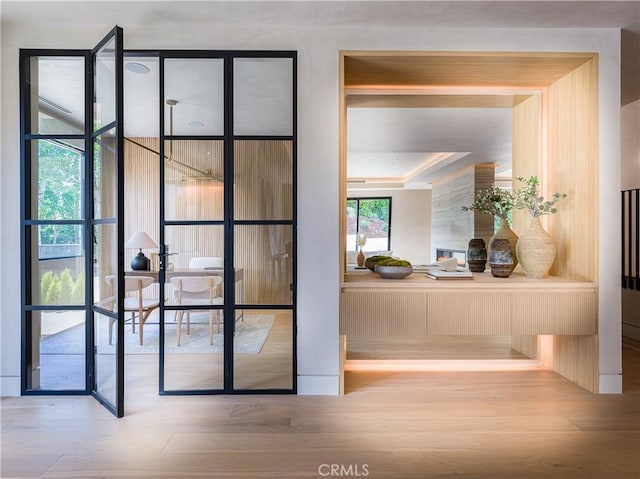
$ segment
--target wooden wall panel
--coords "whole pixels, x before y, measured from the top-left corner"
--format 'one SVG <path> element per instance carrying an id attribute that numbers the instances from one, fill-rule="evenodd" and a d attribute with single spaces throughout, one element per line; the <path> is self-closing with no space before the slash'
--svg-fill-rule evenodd
<path id="1" fill-rule="evenodd" d="M 539 345 L 538 336 L 522 336 L 512 335 L 511 338 L 511 347 L 515 350 L 532 359 L 539 359 Z"/>
<path id="2" fill-rule="evenodd" d="M 340 335 L 366 336 L 404 336 L 427 335 L 427 295 L 421 292 L 391 292 L 369 291 L 346 291 L 342 293 L 341 310 L 341 318 L 349 318 L 340 322 Z"/>
<path id="3" fill-rule="evenodd" d="M 546 197 L 556 192 L 565 192 L 569 196 L 558 205 L 558 213 L 547 218 L 547 229 L 556 241 L 558 251 L 555 263 L 550 273 L 563 277 L 593 281 L 597 279 L 599 258 L 598 249 L 598 60 L 594 58 L 551 85 L 548 90 L 548 137 L 546 171 L 542 179 L 543 192 Z"/>
<path id="4" fill-rule="evenodd" d="M 541 95 L 530 96 L 527 100 L 513 108 L 512 125 L 512 157 L 513 187 L 517 188 L 522 185 L 515 179 L 519 176 L 527 178 L 533 176 L 541 177 L 542 163 Z M 532 216 L 525 210 L 513 210 L 513 229 L 519 236 L 528 228 Z"/>
<path id="5" fill-rule="evenodd" d="M 429 295 L 428 304 L 428 335 L 511 335 L 511 327 L 509 319 L 511 308 L 511 295 L 500 292 L 474 291 L 464 291 L 448 292 L 441 291 Z"/>
<path id="6" fill-rule="evenodd" d="M 235 144 L 236 159 L 234 189 L 236 219 L 259 220 L 288 220 L 292 218 L 293 192 L 292 144 L 287 141 L 245 141 Z M 288 303 L 290 299 L 289 284 L 291 280 L 292 230 L 291 226 L 243 226 L 236 230 L 235 255 L 235 266 L 244 268 L 244 303 Z M 127 141 L 125 145 L 125 204 L 136 206 L 125 209 L 125 239 L 137 231 L 144 231 L 159 243 L 159 155 Z M 167 159 L 165 173 L 166 215 L 168 219 L 193 220 L 223 220 L 224 187 L 220 181 L 193 179 L 199 174 Z M 188 268 L 191 257 L 200 256 L 224 257 L 224 229 L 222 225 L 168 226 L 165 239 L 171 253 L 177 253 L 168 260 L 177 268 Z M 209 170 L 214 177 L 223 177 L 223 149 L 221 141 L 174 141 L 172 158 L 200 170 Z M 158 140 L 154 138 L 132 138 L 153 151 L 158 151 Z M 125 263 L 129 264 L 136 251 L 126 250 Z M 153 251 L 145 251 L 148 257 Z"/>
<path id="7" fill-rule="evenodd" d="M 599 377 L 598 354 L 598 335 L 594 336 L 553 336 L 553 356 L 552 360 L 548 366 L 563 376 L 590 391 L 596 393 L 598 392 Z"/>

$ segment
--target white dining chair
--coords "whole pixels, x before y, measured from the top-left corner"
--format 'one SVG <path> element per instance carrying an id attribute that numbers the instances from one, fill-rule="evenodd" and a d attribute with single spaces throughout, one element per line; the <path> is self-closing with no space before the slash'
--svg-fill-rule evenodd
<path id="1" fill-rule="evenodd" d="M 222 282 L 222 277 L 218 276 L 176 276 L 169 279 L 174 288 L 174 300 L 176 305 L 219 305 L 223 304 L 223 299 L 219 293 L 219 287 Z M 186 312 L 187 334 L 190 334 L 190 310 L 179 310 L 176 317 L 177 323 L 177 345 L 180 346 L 181 338 L 181 326 L 183 318 Z M 220 332 L 220 309 L 212 310 L 209 311 L 209 328 L 210 344 L 213 344 L 213 323 L 215 315 L 217 326 L 217 332 Z"/>
<path id="2" fill-rule="evenodd" d="M 142 291 L 156 281 L 152 276 L 125 276 L 125 293 L 133 294 L 124 298 L 124 312 L 131 312 L 132 331 L 135 335 L 135 330 L 136 314 L 138 315 L 139 327 L 139 337 L 140 345 L 143 345 L 143 336 L 144 324 L 153 310 L 159 307 L 159 301 L 157 297 L 145 298 Z M 116 320 L 113 318 L 109 318 L 109 344 L 112 344 L 113 326 Z M 104 279 L 114 287 L 115 276 L 108 276 Z"/>

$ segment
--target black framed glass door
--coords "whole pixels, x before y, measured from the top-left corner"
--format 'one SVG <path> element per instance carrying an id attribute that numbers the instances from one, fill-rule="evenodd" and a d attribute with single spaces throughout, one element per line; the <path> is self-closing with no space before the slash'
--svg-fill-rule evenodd
<path id="1" fill-rule="evenodd" d="M 90 349 L 92 353 L 91 370 L 91 393 L 119 418 L 124 415 L 124 268 L 123 256 L 124 236 L 122 220 L 124 216 L 123 143 L 123 31 L 117 26 L 91 51 L 92 79 L 92 114 L 90 144 L 91 173 L 90 190 L 91 207 L 90 234 L 92 239 L 91 258 L 91 282 Z"/>
<path id="2" fill-rule="evenodd" d="M 295 52 L 160 52 L 161 117 L 160 230 L 161 253 L 160 286 L 165 298 L 161 303 L 160 394 L 268 393 L 295 393 L 295 97 Z"/>

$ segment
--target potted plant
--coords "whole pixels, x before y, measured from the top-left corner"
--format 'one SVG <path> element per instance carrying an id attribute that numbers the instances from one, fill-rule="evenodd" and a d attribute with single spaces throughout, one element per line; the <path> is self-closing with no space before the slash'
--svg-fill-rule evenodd
<path id="1" fill-rule="evenodd" d="M 504 277 L 509 276 L 518 263 L 516 248 L 518 237 L 511 229 L 509 223 L 509 219 L 515 203 L 515 198 L 512 192 L 508 190 L 494 186 L 485 189 L 479 190 L 472 204 L 468 206 L 462 206 L 462 211 L 475 211 L 482 214 L 491 215 L 499 219 L 500 226 L 490 240 L 488 247 L 488 253 L 490 266 L 494 263 L 497 269 L 492 268 L 492 274 L 495 276 Z M 504 242 L 495 243 L 498 239 L 503 240 L 507 239 L 511 247 L 509 252 L 504 246 Z M 497 274 L 498 261 L 500 264 L 500 271 L 499 275 Z M 499 251 L 495 246 L 500 243 Z M 505 276 L 505 267 L 509 271 Z"/>
<path id="2" fill-rule="evenodd" d="M 541 225 L 540 216 L 557 213 L 556 203 L 567 197 L 567 193 L 554 193 L 549 201 L 539 194 L 540 184 L 536 175 L 529 178 L 519 177 L 515 178 L 525 185 L 515 192 L 515 209 L 525 209 L 530 213 L 532 218 L 529 227 L 521 236 L 517 246 L 517 254 L 527 277 L 540 278 L 546 276 L 556 256 L 556 250 L 555 243 L 550 235 Z"/>

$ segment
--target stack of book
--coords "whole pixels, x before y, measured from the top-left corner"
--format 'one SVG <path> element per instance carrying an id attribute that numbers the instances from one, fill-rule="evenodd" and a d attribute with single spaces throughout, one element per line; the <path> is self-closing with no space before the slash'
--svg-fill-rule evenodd
<path id="1" fill-rule="evenodd" d="M 456 271 L 449 271 L 439 267 L 433 266 L 435 267 L 429 267 L 426 272 L 426 276 L 432 279 L 439 280 L 456 280 L 461 279 L 472 280 L 473 276 L 472 272 L 467 269 L 462 267 L 457 267 Z"/>

